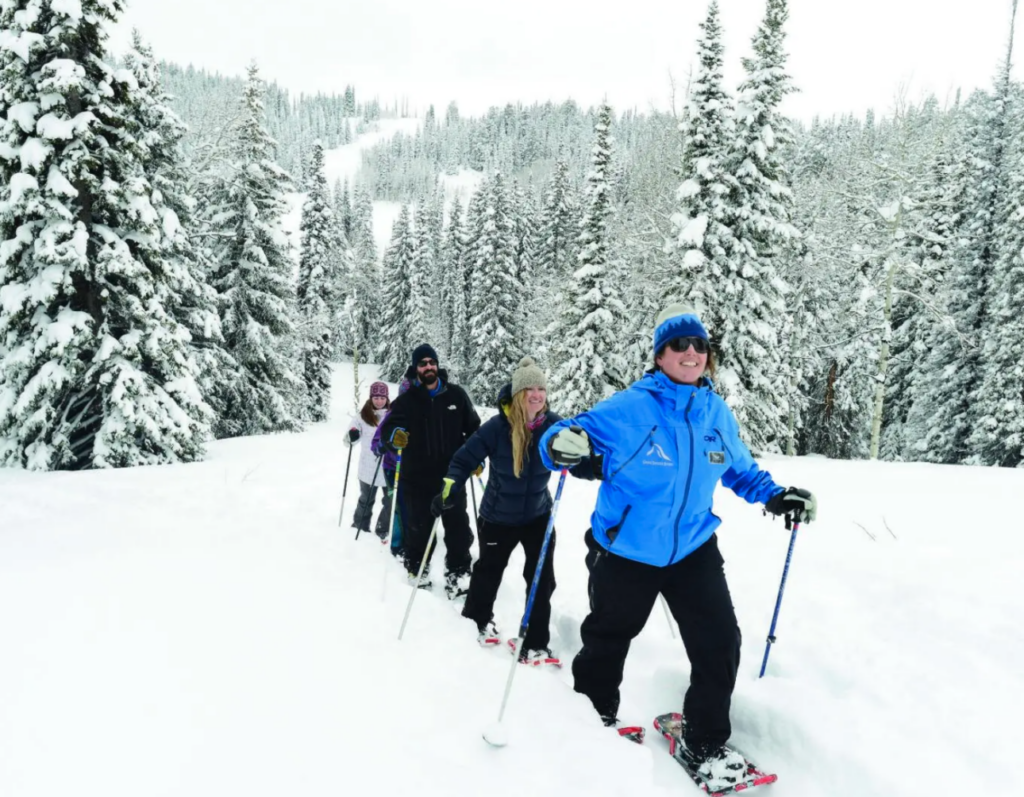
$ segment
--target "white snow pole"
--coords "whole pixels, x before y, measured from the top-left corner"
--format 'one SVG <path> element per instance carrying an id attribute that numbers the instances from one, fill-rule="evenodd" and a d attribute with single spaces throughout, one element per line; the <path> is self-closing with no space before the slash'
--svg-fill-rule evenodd
<path id="1" fill-rule="evenodd" d="M 483 731 L 483 739 L 493 747 L 504 747 L 507 743 L 507 736 L 502 722 L 510 694 L 515 673 L 518 666 L 521 649 L 527 634 L 534 600 L 539 583 L 550 540 L 553 533 L 555 520 L 559 507 L 564 486 L 569 469 L 563 466 L 558 484 L 555 497 L 527 601 L 518 636 L 512 643 L 513 658 L 496 722 Z"/>
<path id="2" fill-rule="evenodd" d="M 410 615 L 416 595 L 420 590 L 424 570 L 429 559 L 430 554 L 441 520 L 441 515 L 438 515 L 433 524 L 432 529 L 424 555 L 421 562 L 415 583 L 412 586 L 412 590 L 403 620 L 400 629 L 398 640 L 402 639 L 406 625 Z"/>

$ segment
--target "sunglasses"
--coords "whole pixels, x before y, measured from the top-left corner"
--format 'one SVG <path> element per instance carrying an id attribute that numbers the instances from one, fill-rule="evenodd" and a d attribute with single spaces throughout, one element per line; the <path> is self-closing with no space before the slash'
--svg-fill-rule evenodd
<path id="1" fill-rule="evenodd" d="M 668 348 L 677 353 L 681 353 L 685 352 L 692 346 L 695 352 L 699 354 L 707 354 L 709 350 L 709 341 L 700 337 L 689 336 L 675 338 L 671 340 L 666 344 Z"/>
<path id="2" fill-rule="evenodd" d="M 437 366 L 438 364 L 437 360 L 427 358 L 427 359 L 420 360 L 417 364 L 417 367 L 421 368 L 431 366 Z"/>

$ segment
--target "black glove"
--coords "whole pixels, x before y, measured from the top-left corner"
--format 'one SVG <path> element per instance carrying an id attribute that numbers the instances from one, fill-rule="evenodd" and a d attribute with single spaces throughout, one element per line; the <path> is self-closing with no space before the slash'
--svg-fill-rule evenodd
<path id="1" fill-rule="evenodd" d="M 585 431 L 576 425 L 567 429 L 563 429 L 549 439 L 547 448 L 549 456 L 554 463 L 561 467 L 571 468 L 578 464 L 583 459 L 591 455 L 589 439 Z"/>
<path id="2" fill-rule="evenodd" d="M 359 430 L 355 428 L 351 428 L 348 432 L 348 442 L 353 443 L 360 439 L 360 434 Z"/>
<path id="3" fill-rule="evenodd" d="M 792 521 L 801 522 L 811 522 L 816 518 L 817 504 L 816 499 L 810 491 L 804 489 L 791 487 L 782 491 L 771 497 L 765 505 L 765 510 L 775 515 L 786 515 L 786 529 L 791 528 Z"/>
<path id="4" fill-rule="evenodd" d="M 443 491 L 433 498 L 430 507 L 431 514 L 436 518 L 440 516 L 445 511 L 453 506 L 448 500 L 449 494 L 454 483 L 453 479 L 445 478 Z"/>

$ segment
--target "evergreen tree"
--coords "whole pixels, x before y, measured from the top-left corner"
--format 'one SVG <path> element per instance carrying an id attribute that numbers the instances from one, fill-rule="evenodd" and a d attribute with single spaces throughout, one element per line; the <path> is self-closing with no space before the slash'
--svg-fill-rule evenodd
<path id="1" fill-rule="evenodd" d="M 371 199 L 365 188 L 360 185 L 353 191 L 352 232 L 349 241 L 351 256 L 350 263 L 344 276 L 347 286 L 343 314 L 348 338 L 354 353 L 357 349 L 364 357 L 372 350 L 377 329 L 374 321 L 377 317 L 380 298 L 379 271 L 372 222 L 373 211 Z"/>
<path id="2" fill-rule="evenodd" d="M 196 199 L 190 195 L 186 165 L 182 151 L 182 142 L 187 132 L 186 126 L 170 108 L 171 98 L 165 93 L 152 52 L 142 41 L 138 31 L 133 31 L 132 47 L 125 60 L 135 79 L 137 87 L 133 94 L 135 108 L 134 117 L 140 128 L 138 139 L 142 163 L 153 188 L 158 191 L 163 202 L 162 225 L 170 250 L 170 258 L 181 264 L 182 268 L 167 270 L 167 278 L 174 281 L 168 293 L 167 310 L 189 333 L 194 356 L 199 369 L 198 380 L 200 392 L 212 406 L 215 416 L 220 415 L 214 387 L 224 374 L 233 373 L 237 365 L 225 349 L 217 305 L 217 294 L 207 281 L 210 259 L 208 246 L 194 236 L 197 223 Z"/>
<path id="3" fill-rule="evenodd" d="M 675 292 L 694 306 L 706 321 L 717 348 L 725 331 L 723 300 L 731 295 L 721 289 L 741 267 L 737 264 L 739 245 L 735 237 L 737 180 L 730 170 L 729 158 L 735 130 L 732 100 L 723 87 L 723 47 L 717 0 L 711 0 L 705 20 L 701 24 L 702 35 L 698 42 L 699 67 L 690 87 L 689 98 L 680 127 L 683 143 L 681 174 L 684 180 L 677 193 L 680 203 L 673 221 L 676 231 L 674 247 L 679 263 Z"/>
<path id="4" fill-rule="evenodd" d="M 441 339 L 448 342 L 450 369 L 455 373 L 461 373 L 461 355 L 464 348 L 463 341 L 466 329 L 466 321 L 465 280 L 463 258 L 464 247 L 461 204 L 455 199 L 450 210 L 449 223 L 444 233 L 439 280 L 440 301 L 439 306 L 439 314 L 441 322 Z"/>
<path id="5" fill-rule="evenodd" d="M 622 291 L 609 283 L 607 225 L 611 210 L 608 181 L 612 141 L 611 136 L 612 110 L 606 102 L 600 107 L 595 126 L 595 140 L 585 194 L 586 210 L 581 224 L 579 266 L 568 289 L 553 347 L 556 369 L 552 404 L 568 416 L 588 409 L 615 390 L 623 387 L 624 364 L 620 361 L 618 336 L 626 310 L 618 297 Z"/>
<path id="6" fill-rule="evenodd" d="M 302 348 L 305 383 L 305 417 L 313 421 L 327 421 L 330 404 L 332 335 L 332 309 L 339 284 L 339 265 L 343 259 L 344 245 L 331 202 L 324 168 L 324 150 L 319 140 L 312 148 L 312 159 L 309 169 L 309 192 L 302 208 L 301 227 L 301 245 L 297 291 L 298 308 L 302 321 Z"/>
<path id="7" fill-rule="evenodd" d="M 972 453 L 971 434 L 988 428 L 986 423 L 978 424 L 978 409 L 986 405 L 979 392 L 984 381 L 981 352 L 985 337 L 989 332 L 989 289 L 996 253 L 995 229 L 999 211 L 1006 200 L 1004 153 L 1006 133 L 1005 115 L 1010 91 L 1008 59 L 996 83 L 995 97 L 978 92 L 964 106 L 967 130 L 963 147 L 966 161 L 960 228 L 951 255 L 950 271 L 939 299 L 951 323 L 936 331 L 923 366 L 925 375 L 911 415 L 921 435 L 914 446 L 920 460 L 954 464 L 968 461 Z"/>
<path id="8" fill-rule="evenodd" d="M 242 100 L 240 125 L 234 132 L 234 154 L 227 179 L 219 186 L 211 212 L 218 234 L 212 283 L 218 292 L 222 326 L 227 348 L 239 365 L 238 372 L 218 385 L 218 405 L 224 409 L 216 427 L 219 438 L 299 429 L 305 385 L 292 366 L 295 354 L 295 288 L 292 278 L 293 266 L 281 222 L 288 209 L 286 193 L 293 188 L 289 175 L 274 161 L 274 142 L 266 131 L 263 106 L 264 86 L 255 65 L 251 65 Z"/>
<path id="9" fill-rule="evenodd" d="M 435 255 L 436 245 L 429 200 L 424 196 L 416 207 L 413 234 L 414 248 L 409 277 L 410 300 L 408 316 L 406 322 L 410 343 L 415 346 L 423 342 L 438 342 L 435 322 L 438 306 L 435 277 L 436 265 Z M 444 349 L 444 345 L 436 348 Z"/>
<path id="10" fill-rule="evenodd" d="M 974 409 L 975 422 L 969 442 L 972 453 L 971 462 L 1017 468 L 1024 464 L 1024 228 L 1024 194 L 1024 89 L 1019 85 L 1007 85 L 1011 60 L 1016 3 L 1014 1 L 1005 70 L 998 88 L 999 96 L 1003 97 L 1006 141 L 1002 159 L 1003 194 L 996 197 L 996 217 L 992 223 L 996 245 L 990 278 L 986 282 L 984 332 L 979 338 L 981 380 Z"/>
<path id="11" fill-rule="evenodd" d="M 575 269 L 580 221 L 578 205 L 570 181 L 567 161 L 561 158 L 555 162 L 554 169 L 545 197 L 535 247 L 538 278 L 548 284 L 553 284 L 568 278 Z"/>
<path id="12" fill-rule="evenodd" d="M 780 349 L 779 331 L 787 314 L 783 297 L 787 289 L 780 268 L 780 256 L 800 236 L 791 223 L 792 194 L 782 152 L 793 141 L 789 123 L 778 109 L 784 97 L 794 90 L 785 71 L 784 24 L 788 17 L 787 0 L 767 0 L 766 14 L 753 39 L 754 57 L 743 60 L 746 77 L 739 87 L 736 144 L 730 169 L 739 184 L 734 232 L 742 247 L 724 283 L 713 288 L 723 304 L 720 326 L 716 327 L 722 388 L 734 400 L 733 409 L 750 446 L 755 451 L 782 451 L 787 435 L 787 388 L 791 380 L 791 362 Z"/>
<path id="13" fill-rule="evenodd" d="M 151 129 L 145 115 L 146 98 L 137 94 L 134 78 L 108 64 L 108 29 L 124 11 L 120 0 L 83 0 L 79 3 L 4 3 L 0 12 L 5 47 L 0 50 L 0 356 L 0 464 L 41 470 L 115 467 L 200 460 L 208 433 L 209 411 L 199 393 L 188 333 L 170 311 L 172 290 L 188 282 L 187 267 L 174 257 L 173 215 L 144 165 Z"/>
<path id="14" fill-rule="evenodd" d="M 522 306 L 522 286 L 516 279 L 514 226 L 509 188 L 503 174 L 497 172 L 479 189 L 484 195 L 481 215 L 478 220 L 480 230 L 473 249 L 474 258 L 469 331 L 471 363 L 471 392 L 480 402 L 487 403 L 496 397 L 508 378 L 509 369 L 521 358 L 521 343 L 514 336 Z"/>
<path id="15" fill-rule="evenodd" d="M 412 348 L 423 340 L 411 345 L 408 319 L 411 308 L 411 279 L 415 246 L 408 206 L 404 205 L 394 226 L 390 243 L 384 254 L 381 299 L 381 315 L 379 350 L 382 377 L 390 381 L 399 381 L 407 369 Z"/>

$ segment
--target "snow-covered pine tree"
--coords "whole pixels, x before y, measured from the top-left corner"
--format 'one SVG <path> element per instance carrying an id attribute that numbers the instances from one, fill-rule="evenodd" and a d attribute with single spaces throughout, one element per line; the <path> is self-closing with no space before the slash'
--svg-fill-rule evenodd
<path id="1" fill-rule="evenodd" d="M 449 367 L 453 374 L 461 374 L 463 365 L 461 360 L 466 330 L 466 315 L 463 226 L 461 205 L 457 197 L 450 208 L 448 225 L 444 231 L 439 276 L 441 339 L 446 342 L 449 358 Z"/>
<path id="2" fill-rule="evenodd" d="M 936 301 L 946 280 L 959 226 L 959 211 L 963 199 L 964 177 L 961 160 L 955 157 L 953 149 L 959 149 L 960 140 L 942 141 L 940 131 L 928 130 L 926 134 L 931 144 L 938 149 L 921 180 L 920 192 L 915 198 L 920 226 L 908 236 L 907 255 L 913 266 L 909 279 L 902 280 L 892 306 L 892 338 L 880 443 L 879 455 L 886 460 L 912 460 L 916 458 L 914 445 L 921 438 L 920 431 L 910 422 L 912 409 L 917 402 L 921 383 L 927 373 L 923 367 L 933 341 L 940 345 L 941 336 L 955 334 L 944 321 L 944 311 Z"/>
<path id="3" fill-rule="evenodd" d="M 516 278 L 514 223 L 510 192 L 506 176 L 499 172 L 489 178 L 479 189 L 483 196 L 478 233 L 472 251 L 474 261 L 469 313 L 470 369 L 470 391 L 478 403 L 488 404 L 495 399 L 508 378 L 508 373 L 522 355 L 521 342 L 514 337 L 514 331 L 518 326 L 518 316 L 523 313 L 523 290 Z"/>
<path id="4" fill-rule="evenodd" d="M 568 163 L 563 157 L 555 161 L 553 172 L 544 197 L 543 208 L 534 246 L 538 279 L 547 285 L 559 284 L 574 271 L 577 258 L 580 217 L 578 202 L 570 181 Z"/>
<path id="5" fill-rule="evenodd" d="M 998 248 L 987 284 L 985 331 L 977 340 L 981 351 L 981 380 L 974 409 L 975 421 L 969 441 L 972 461 L 989 465 L 1020 467 L 1024 462 L 1024 192 L 1024 88 L 1017 84 L 997 89 L 1005 99 L 1006 150 L 1003 157 L 1005 190 L 999 200 L 993 231 Z M 1008 77 L 1017 4 L 1014 0 L 1005 73 Z"/>
<path id="6" fill-rule="evenodd" d="M 399 382 L 407 369 L 412 348 L 423 340 L 412 345 L 408 323 L 411 306 L 411 280 L 415 243 L 410 221 L 410 213 L 407 205 L 403 205 L 392 231 L 391 241 L 383 256 L 379 335 L 377 341 L 382 379 Z"/>
<path id="7" fill-rule="evenodd" d="M 188 279 L 187 268 L 176 259 L 164 224 L 171 217 L 143 164 L 145 129 L 133 75 L 115 69 L 108 63 L 108 29 L 124 10 L 120 0 L 81 0 L 75 3 L 6 2 L 0 8 L 0 342 L 0 465 L 41 470 L 116 467 L 200 460 L 208 434 L 209 411 L 200 395 L 187 331 L 169 311 L 170 292 Z"/>
<path id="8" fill-rule="evenodd" d="M 354 355 L 358 349 L 364 359 L 374 348 L 377 329 L 374 320 L 378 317 L 380 296 L 379 269 L 372 223 L 373 209 L 369 194 L 361 184 L 353 191 L 352 233 L 348 243 L 351 255 L 348 272 L 342 276 L 346 281 L 345 299 L 342 314 L 347 338 Z"/>
<path id="9" fill-rule="evenodd" d="M 181 264 L 182 268 L 167 270 L 167 280 L 177 280 L 170 288 L 166 306 L 171 315 L 188 330 L 193 353 L 199 368 L 198 381 L 200 392 L 212 407 L 215 417 L 219 414 L 214 387 L 224 375 L 233 373 L 237 366 L 225 349 L 217 305 L 217 294 L 207 281 L 210 262 L 209 248 L 202 238 L 195 236 L 197 201 L 189 192 L 188 176 L 181 143 L 187 132 L 186 126 L 170 108 L 171 99 L 163 89 L 160 73 L 150 48 L 144 44 L 138 31 L 133 31 L 132 49 L 127 54 L 125 60 L 138 85 L 132 95 L 135 109 L 132 117 L 140 127 L 137 142 L 142 152 L 141 159 L 152 187 L 158 191 L 162 200 L 162 225 L 170 250 L 169 257 Z"/>
<path id="10" fill-rule="evenodd" d="M 345 247 L 332 205 L 324 168 L 324 149 L 318 139 L 313 145 L 308 173 L 309 189 L 302 211 L 300 228 L 301 242 L 297 290 L 298 310 L 300 314 L 303 364 L 306 391 L 304 417 L 315 422 L 327 420 L 330 406 L 331 364 L 333 329 L 333 310 L 339 282 L 339 267 L 343 261 Z"/>
<path id="11" fill-rule="evenodd" d="M 536 258 L 535 243 L 537 236 L 537 210 L 531 193 L 527 192 L 517 181 L 513 181 L 512 192 L 512 209 L 513 236 L 515 243 L 514 260 L 516 272 L 516 282 L 520 285 L 524 295 L 536 293 Z M 540 316 L 538 303 L 526 302 L 516 317 L 517 324 L 513 333 L 521 348 L 528 352 L 536 352 L 538 344 L 543 337 L 542 329 L 536 323 Z"/>
<path id="12" fill-rule="evenodd" d="M 723 85 L 723 49 L 718 1 L 711 0 L 698 42 L 699 65 L 692 81 L 680 126 L 683 148 L 680 174 L 684 179 L 677 192 L 679 206 L 672 220 L 676 231 L 674 245 L 679 264 L 674 292 L 696 308 L 705 320 L 717 349 L 723 332 L 723 302 L 729 298 L 722 294 L 722 286 L 739 267 L 735 261 L 738 245 L 733 232 L 736 216 L 737 181 L 729 171 L 730 148 L 735 134 L 733 102 Z"/>
<path id="13" fill-rule="evenodd" d="M 220 438 L 300 429 L 305 386 L 295 367 L 296 302 L 292 260 L 282 222 L 288 208 L 285 194 L 293 188 L 289 175 L 274 161 L 274 142 L 266 131 L 263 104 L 264 86 L 255 63 L 248 68 L 248 77 L 241 102 L 241 123 L 234 132 L 233 155 L 228 176 L 215 192 L 210 214 L 217 237 L 212 285 L 218 291 L 223 333 L 227 347 L 240 369 L 217 386 L 217 403 L 223 410 L 215 431 Z"/>
<path id="14" fill-rule="evenodd" d="M 608 180 L 613 140 L 611 136 L 612 108 L 604 102 L 599 109 L 595 125 L 595 138 L 585 192 L 585 211 L 581 224 L 578 266 L 567 289 L 552 347 L 554 374 L 551 404 L 564 414 L 573 415 L 589 408 L 624 385 L 620 337 L 625 309 L 619 297 L 621 291 L 609 283 L 607 224 L 611 211 Z"/>
<path id="15" fill-rule="evenodd" d="M 936 331 L 923 366 L 924 375 L 909 419 L 921 434 L 914 446 L 920 460 L 952 464 L 968 462 L 972 454 L 971 434 L 978 428 L 978 412 L 985 404 L 979 393 L 983 380 L 981 350 L 985 338 L 989 333 L 989 286 L 999 247 L 995 239 L 996 222 L 1006 199 L 1006 178 L 1010 170 L 1005 168 L 1006 120 L 1010 94 L 1009 57 L 997 77 L 995 96 L 977 91 L 964 106 L 967 132 L 963 147 L 966 165 L 962 212 L 956 245 L 951 252 L 950 270 L 939 299 L 952 324 Z"/>
<path id="16" fill-rule="evenodd" d="M 788 387 L 791 383 L 789 356 L 780 350 L 779 330 L 785 325 L 787 315 L 784 298 L 787 289 L 780 270 L 781 256 L 800 236 L 791 221 L 792 193 L 782 150 L 793 141 L 789 122 L 779 110 L 783 98 L 794 90 L 785 69 L 784 24 L 788 17 L 787 0 L 767 0 L 765 16 L 753 38 L 753 57 L 742 59 L 746 76 L 739 88 L 736 115 L 736 137 L 729 169 L 739 184 L 736 202 L 734 232 L 742 247 L 732 258 L 732 267 L 721 284 L 713 286 L 714 298 L 720 305 L 721 324 L 712 332 L 718 336 L 719 376 L 723 391 L 732 399 L 734 412 L 753 451 L 783 451 L 788 433 Z"/>
<path id="17" fill-rule="evenodd" d="M 435 279 L 436 265 L 435 256 L 436 244 L 429 198 L 424 195 L 416 205 L 413 235 L 414 247 L 409 276 L 410 304 L 406 324 L 410 342 L 415 341 L 414 346 L 424 342 L 430 342 L 440 350 L 446 349 L 447 341 L 442 345 L 437 339 L 438 292 Z"/>

